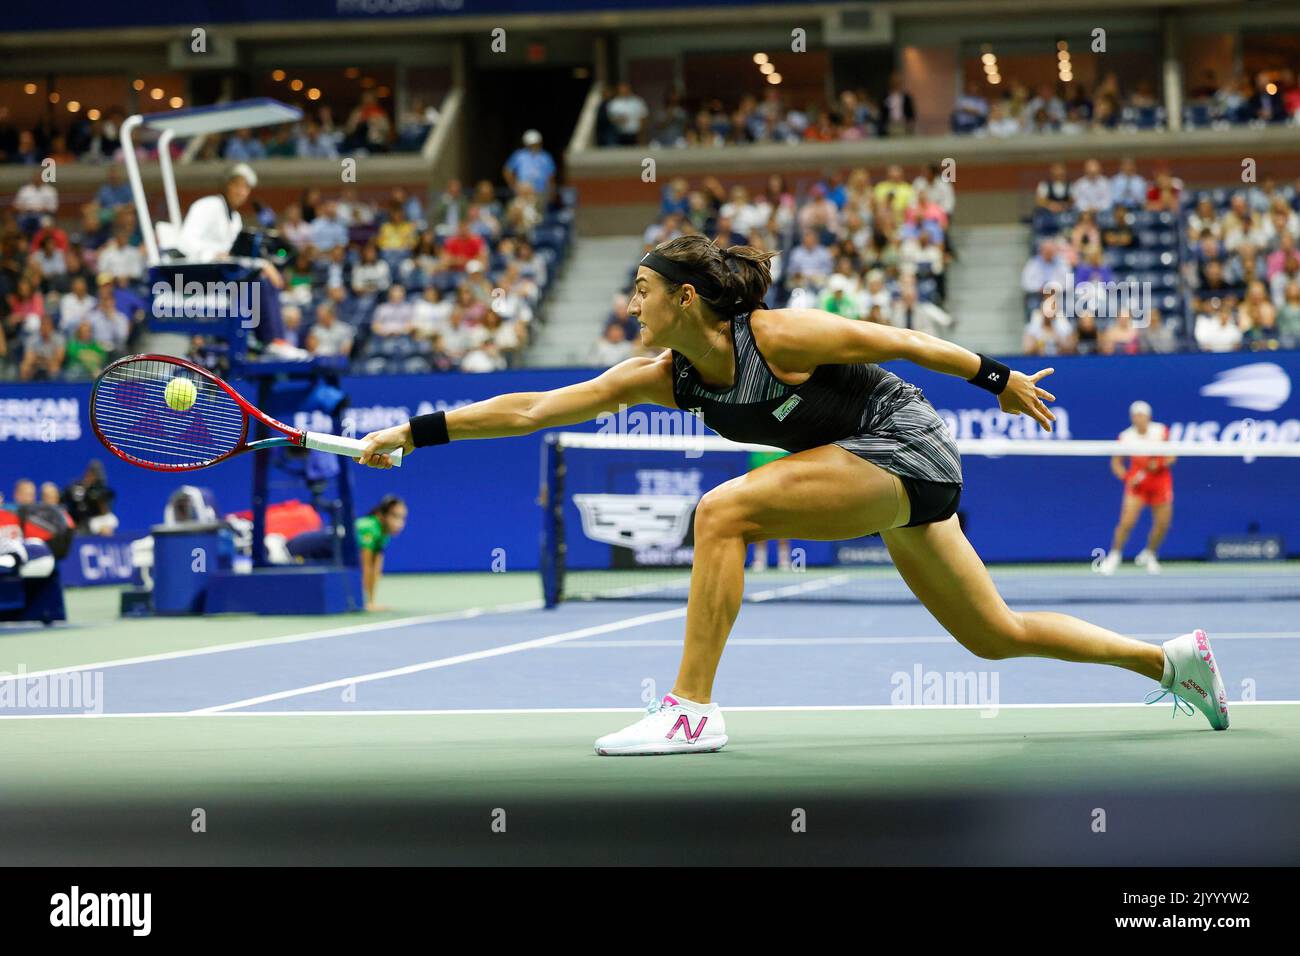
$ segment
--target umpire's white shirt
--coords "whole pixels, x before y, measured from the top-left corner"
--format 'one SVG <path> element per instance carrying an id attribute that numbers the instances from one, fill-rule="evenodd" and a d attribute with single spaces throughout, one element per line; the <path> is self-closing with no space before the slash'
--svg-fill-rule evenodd
<path id="1" fill-rule="evenodd" d="M 229 253 L 242 228 L 242 220 L 239 213 L 231 209 L 223 195 L 217 194 L 198 199 L 190 207 L 184 219 L 178 239 L 179 250 L 186 259 L 199 262 L 213 261 Z"/>

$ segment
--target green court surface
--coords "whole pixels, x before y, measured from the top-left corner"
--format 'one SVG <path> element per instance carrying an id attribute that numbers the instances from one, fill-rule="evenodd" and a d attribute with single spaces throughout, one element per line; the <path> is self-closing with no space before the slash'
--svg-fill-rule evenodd
<path id="1" fill-rule="evenodd" d="M 1205 765 L 1237 787 L 1263 787 L 1300 780 L 1300 749 L 1295 746 L 1300 704 L 1236 705 L 1232 730 L 1217 734 L 1198 719 L 1173 722 L 1164 707 L 1002 707 L 990 716 L 978 708 L 876 708 L 856 710 L 728 710 L 730 744 L 721 753 L 652 759 L 595 757 L 591 741 L 637 716 L 635 711 L 456 714 L 247 714 L 11 720 L 3 722 L 0 759 L 8 769 L 0 781 L 0 794 L 8 798 L 64 798 L 92 793 L 101 800 L 205 794 L 293 799 L 326 793 L 339 800 L 396 799 L 426 795 L 496 802 L 511 798 L 631 797 L 650 787 L 687 793 L 715 787 L 752 795 L 1000 792 L 1110 786 L 1116 781 L 1156 788 L 1203 784 L 1189 768 Z"/>
<path id="2" fill-rule="evenodd" d="M 978 709 L 736 710 L 727 716 L 733 741 L 722 753 L 661 758 L 601 758 L 592 754 L 591 739 L 626 719 L 622 712 L 578 713 L 114 717 L 4 721 L 0 738 L 0 864 L 517 864 L 784 863 L 1126 865 L 1296 862 L 1295 805 L 1300 762 L 1294 736 L 1300 705 L 1238 706 L 1232 730 L 1218 734 L 1192 722 L 1172 726 L 1162 707 L 1006 708 L 987 718 Z"/>

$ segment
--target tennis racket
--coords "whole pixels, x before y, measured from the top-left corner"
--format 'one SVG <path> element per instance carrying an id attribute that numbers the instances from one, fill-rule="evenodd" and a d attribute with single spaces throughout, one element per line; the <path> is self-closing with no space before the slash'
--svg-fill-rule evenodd
<path id="1" fill-rule="evenodd" d="M 354 458 L 361 455 L 366 443 L 356 439 L 296 429 L 268 416 L 237 393 L 231 386 L 208 370 L 185 359 L 165 355 L 147 354 L 123 357 L 106 367 L 95 383 L 90 402 L 90 421 L 97 438 L 117 457 L 132 464 L 158 471 L 188 471 L 207 467 L 247 451 L 286 446 L 297 446 Z M 254 419 L 282 435 L 248 442 L 249 425 Z M 402 448 L 389 453 L 394 467 L 401 464 Z"/>

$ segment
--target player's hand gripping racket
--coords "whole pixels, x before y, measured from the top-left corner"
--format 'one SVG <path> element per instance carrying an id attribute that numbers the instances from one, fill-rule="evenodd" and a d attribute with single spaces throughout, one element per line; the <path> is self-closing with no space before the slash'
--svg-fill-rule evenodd
<path id="1" fill-rule="evenodd" d="M 246 451 L 285 446 L 296 446 L 356 458 L 367 447 L 362 440 L 292 428 L 257 409 L 223 380 L 197 364 L 172 356 L 148 354 L 123 357 L 106 367 L 94 385 L 90 406 L 91 425 L 98 438 L 113 454 L 129 463 L 159 471 L 187 471 L 206 467 Z M 249 442 L 250 419 L 255 419 L 282 435 Z M 388 453 L 393 466 L 400 466 L 403 452 L 400 447 Z"/>

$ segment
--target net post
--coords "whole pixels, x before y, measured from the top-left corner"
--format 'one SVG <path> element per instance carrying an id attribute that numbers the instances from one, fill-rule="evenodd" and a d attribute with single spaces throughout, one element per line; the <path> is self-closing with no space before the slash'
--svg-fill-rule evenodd
<path id="1" fill-rule="evenodd" d="M 542 479 L 538 503 L 543 508 L 539 564 L 541 573 L 545 608 L 553 609 L 563 600 L 565 563 L 564 512 L 564 449 L 558 435 L 553 432 L 545 435 L 542 447 Z"/>

